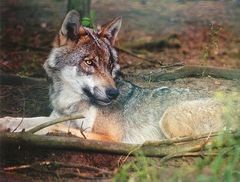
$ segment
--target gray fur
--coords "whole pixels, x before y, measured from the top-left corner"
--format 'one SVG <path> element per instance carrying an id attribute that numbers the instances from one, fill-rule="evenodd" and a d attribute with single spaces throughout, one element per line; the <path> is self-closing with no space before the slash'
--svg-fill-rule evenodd
<path id="1" fill-rule="evenodd" d="M 135 85 L 130 82 L 122 81 L 117 84 L 120 90 L 120 94 L 116 101 L 110 106 L 103 108 L 105 113 L 106 117 L 112 112 L 117 110 L 119 114 L 119 123 L 122 127 L 124 135 L 122 139 L 123 142 L 132 143 L 142 143 L 148 140 L 159 140 L 165 138 L 159 126 L 159 122 L 163 114 L 167 108 L 173 105 L 176 105 L 183 101 L 187 101 L 194 100 L 202 98 L 207 98 L 207 96 L 204 92 L 200 93 L 198 91 L 186 89 L 178 88 L 170 88 L 164 87 L 152 89 L 142 88 Z"/>

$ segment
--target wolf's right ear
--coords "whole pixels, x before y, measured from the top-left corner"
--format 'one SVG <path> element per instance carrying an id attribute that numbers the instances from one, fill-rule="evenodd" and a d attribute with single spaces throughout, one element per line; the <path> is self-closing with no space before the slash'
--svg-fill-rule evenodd
<path id="1" fill-rule="evenodd" d="M 101 29 L 98 34 L 103 37 L 105 37 L 109 40 L 112 45 L 114 45 L 118 34 L 121 27 L 122 22 L 122 18 L 121 17 L 117 17 L 119 18 L 116 18 L 108 23 L 102 26 Z"/>
<path id="2" fill-rule="evenodd" d="M 71 10 L 66 16 L 64 20 L 58 35 L 56 37 L 53 46 L 55 47 L 59 47 L 65 45 L 69 40 L 73 42 L 77 41 L 79 38 L 80 19 L 80 17 L 79 13 L 75 10 Z"/>

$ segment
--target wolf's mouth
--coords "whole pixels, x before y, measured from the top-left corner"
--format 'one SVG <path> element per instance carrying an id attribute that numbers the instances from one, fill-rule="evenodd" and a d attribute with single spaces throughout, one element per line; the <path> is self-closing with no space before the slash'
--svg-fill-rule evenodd
<path id="1" fill-rule="evenodd" d="M 97 105 L 101 105 L 105 106 L 111 104 L 111 100 L 109 98 L 101 96 L 103 95 L 99 89 L 95 90 L 94 94 L 92 94 L 89 88 L 84 88 L 83 90 L 85 94 L 86 95 L 87 95 L 91 103 Z"/>
<path id="2" fill-rule="evenodd" d="M 111 103 L 110 99 L 109 101 L 103 100 L 105 101 L 101 100 L 95 100 L 95 102 L 96 104 L 105 106 L 111 104 Z"/>

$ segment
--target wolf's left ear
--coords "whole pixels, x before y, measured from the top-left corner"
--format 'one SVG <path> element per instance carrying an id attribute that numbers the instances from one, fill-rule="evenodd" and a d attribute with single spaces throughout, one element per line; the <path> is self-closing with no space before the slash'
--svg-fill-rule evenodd
<path id="1" fill-rule="evenodd" d="M 60 32 L 62 35 L 67 37 L 68 39 L 73 40 L 77 39 L 79 35 L 80 20 L 80 16 L 78 12 L 75 10 L 71 10 L 66 16 L 63 22 Z"/>
<path id="2" fill-rule="evenodd" d="M 61 46 L 66 44 L 68 40 L 73 41 L 75 41 L 79 39 L 79 35 L 80 21 L 80 17 L 79 13 L 75 10 L 71 10 L 66 16 L 63 22 L 60 30 L 59 33 L 56 38 L 54 42 L 54 46 Z"/>
<path id="3" fill-rule="evenodd" d="M 119 31 L 121 27 L 122 22 L 122 18 L 120 17 L 117 18 L 102 26 L 101 27 L 100 32 L 99 30 L 99 35 L 103 37 L 105 37 L 109 40 L 112 45 L 114 45 Z"/>

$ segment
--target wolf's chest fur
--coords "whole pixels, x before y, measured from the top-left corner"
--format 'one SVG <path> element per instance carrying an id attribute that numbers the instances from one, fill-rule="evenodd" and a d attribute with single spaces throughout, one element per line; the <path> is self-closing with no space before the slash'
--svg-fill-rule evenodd
<path id="1" fill-rule="evenodd" d="M 91 132 L 97 115 L 98 110 L 96 106 L 91 105 L 87 102 L 83 101 L 81 96 L 77 93 L 73 92 L 71 88 L 68 87 L 70 86 L 60 86 L 58 85 L 52 92 L 50 96 L 52 105 L 54 110 L 53 111 L 51 115 L 54 117 L 58 117 L 62 115 L 69 115 L 75 113 L 81 113 L 84 117 L 84 119 L 79 119 L 72 122 L 71 123 L 72 127 L 80 128 L 86 131 Z"/>

